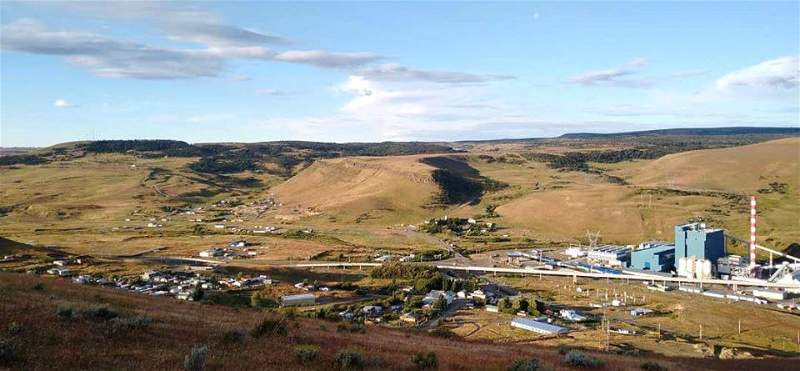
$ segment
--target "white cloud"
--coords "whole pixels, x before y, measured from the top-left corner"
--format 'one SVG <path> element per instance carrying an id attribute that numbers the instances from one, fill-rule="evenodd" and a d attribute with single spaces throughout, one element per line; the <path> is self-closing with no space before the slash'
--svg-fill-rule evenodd
<path id="1" fill-rule="evenodd" d="M 756 65 L 744 68 L 727 74 L 718 79 L 715 84 L 716 88 L 723 91 L 728 91 L 740 89 L 797 89 L 800 83 L 800 57 L 794 56 L 789 56 L 765 61 Z"/>
<path id="2" fill-rule="evenodd" d="M 84 32 L 48 30 L 41 22 L 29 19 L 22 19 L 3 26 L 0 32 L 0 47 L 4 50 L 46 55 L 61 56 L 74 63 L 86 67 L 99 76 L 121 78 L 144 79 L 175 79 L 205 77 L 217 77 L 225 68 L 225 62 L 234 59 L 249 59 L 300 63 L 332 68 L 355 67 L 383 58 L 375 53 L 345 53 L 316 50 L 310 51 L 293 50 L 280 53 L 259 45 L 235 45 L 231 44 L 211 45 L 205 48 L 159 48 L 132 42 L 118 40 L 96 34 Z"/>
<path id="3" fill-rule="evenodd" d="M 624 78 L 635 74 L 637 69 L 644 66 L 649 62 L 644 58 L 637 58 L 628 62 L 622 67 L 607 69 L 593 70 L 569 77 L 567 83 L 589 86 L 603 86 L 614 87 L 637 88 L 646 88 L 652 86 L 652 81 L 644 79 Z"/>
<path id="4" fill-rule="evenodd" d="M 533 20 L 535 21 L 539 19 L 540 18 L 540 14 L 539 12 L 535 12 L 533 15 Z"/>
<path id="5" fill-rule="evenodd" d="M 459 72 L 443 71 L 431 71 L 414 69 L 391 63 L 368 68 L 366 68 L 358 72 L 361 75 L 374 80 L 401 81 L 422 81 L 439 83 L 456 84 L 483 83 L 493 81 L 513 79 L 513 76 L 503 75 L 485 75 Z"/>
<path id="6" fill-rule="evenodd" d="M 57 108 L 65 108 L 70 107 L 73 105 L 63 99 L 58 99 L 53 102 L 53 106 Z"/>
<path id="7" fill-rule="evenodd" d="M 274 59 L 278 61 L 304 63 L 322 67 L 334 67 L 338 68 L 347 67 L 355 67 L 384 58 L 380 55 L 375 53 L 363 52 L 347 53 L 316 50 L 303 51 L 299 50 L 291 50 L 275 54 Z"/>

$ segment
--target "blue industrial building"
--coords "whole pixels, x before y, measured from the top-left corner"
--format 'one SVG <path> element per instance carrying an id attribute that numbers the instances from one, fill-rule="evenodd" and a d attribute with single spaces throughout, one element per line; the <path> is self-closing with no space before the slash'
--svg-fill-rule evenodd
<path id="1" fill-rule="evenodd" d="M 629 267 L 641 270 L 649 270 L 655 272 L 668 272 L 674 269 L 677 259 L 684 257 L 693 257 L 710 260 L 714 265 L 719 258 L 726 256 L 724 230 L 718 229 L 706 228 L 704 224 L 698 222 L 675 226 L 675 244 L 657 243 L 645 243 L 631 252 Z"/>
<path id="2" fill-rule="evenodd" d="M 676 257 L 693 257 L 710 260 L 712 264 L 716 264 L 717 259 L 726 256 L 724 230 L 718 229 L 706 228 L 704 224 L 698 223 L 691 223 L 683 225 L 677 225 L 675 228 L 675 253 Z"/>
<path id="3" fill-rule="evenodd" d="M 647 270 L 655 272 L 668 272 L 674 269 L 675 263 L 675 245 L 660 243 L 654 243 L 650 244 L 642 244 L 639 249 L 635 249 L 631 254 L 630 267 L 641 270 Z"/>

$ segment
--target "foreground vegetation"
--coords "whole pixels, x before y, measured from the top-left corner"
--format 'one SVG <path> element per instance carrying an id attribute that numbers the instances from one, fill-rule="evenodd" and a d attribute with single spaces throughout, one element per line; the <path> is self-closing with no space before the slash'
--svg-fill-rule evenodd
<path id="1" fill-rule="evenodd" d="M 51 369 L 55 363 L 62 369 L 100 370 L 115 369 L 281 369 L 397 369 L 430 368 L 467 370 L 479 365 L 484 369 L 529 369 L 533 366 L 549 369 L 567 369 L 585 364 L 602 364 L 611 369 L 636 370 L 646 363 L 657 364 L 670 369 L 780 370 L 794 367 L 794 360 L 724 360 L 645 357 L 629 357 L 585 351 L 562 354 L 557 349 L 520 344 L 496 344 L 448 339 L 369 326 L 362 332 L 337 332 L 332 323 L 251 309 L 238 309 L 225 306 L 176 301 L 171 299 L 137 295 L 113 290 L 75 285 L 65 281 L 44 279 L 28 275 L 0 273 L 0 321 L 6 325 L 0 338 L 0 366 L 23 370 Z"/>

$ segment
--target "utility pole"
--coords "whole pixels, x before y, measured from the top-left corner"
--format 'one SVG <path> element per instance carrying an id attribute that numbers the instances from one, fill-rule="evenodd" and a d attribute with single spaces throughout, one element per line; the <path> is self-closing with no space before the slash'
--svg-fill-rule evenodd
<path id="1" fill-rule="evenodd" d="M 661 324 L 662 323 L 658 322 L 658 338 L 660 341 L 661 337 Z"/>
<path id="2" fill-rule="evenodd" d="M 738 334 L 741 335 L 741 321 L 739 318 L 738 323 Z"/>

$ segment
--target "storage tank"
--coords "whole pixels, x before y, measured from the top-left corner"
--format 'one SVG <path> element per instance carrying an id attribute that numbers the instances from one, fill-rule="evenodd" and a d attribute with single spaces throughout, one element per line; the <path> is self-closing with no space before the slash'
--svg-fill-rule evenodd
<path id="1" fill-rule="evenodd" d="M 710 260 L 704 259 L 700 259 L 696 261 L 696 269 L 695 273 L 697 278 L 708 279 L 712 277 L 711 264 Z"/>

